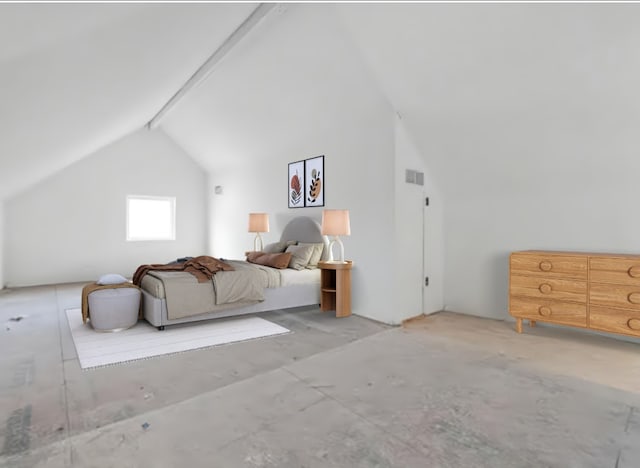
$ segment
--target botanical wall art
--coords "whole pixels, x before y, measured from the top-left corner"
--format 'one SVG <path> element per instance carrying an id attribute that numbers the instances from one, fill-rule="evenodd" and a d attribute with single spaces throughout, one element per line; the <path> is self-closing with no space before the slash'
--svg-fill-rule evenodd
<path id="1" fill-rule="evenodd" d="M 306 182 L 305 197 L 305 206 L 324 206 L 324 156 L 320 156 L 305 160 L 305 178 Z"/>
<path id="2" fill-rule="evenodd" d="M 289 163 L 288 168 L 288 208 L 300 208 L 305 206 L 304 200 L 305 200 L 304 194 L 305 180 L 304 161 L 296 161 L 298 162 Z"/>
<path id="3" fill-rule="evenodd" d="M 324 206 L 324 156 L 319 156 L 305 160 L 289 163 L 288 168 L 288 184 L 287 188 L 289 208 Z"/>

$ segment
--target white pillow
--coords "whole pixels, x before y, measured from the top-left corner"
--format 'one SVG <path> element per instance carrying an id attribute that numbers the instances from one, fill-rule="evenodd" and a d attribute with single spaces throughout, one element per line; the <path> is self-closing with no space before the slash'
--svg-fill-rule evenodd
<path id="1" fill-rule="evenodd" d="M 300 270 L 304 269 L 308 264 L 311 257 L 314 251 L 314 246 L 312 245 L 303 246 L 299 245 L 294 245 L 287 247 L 286 252 L 292 254 L 289 265 L 289 268 Z"/>
<path id="2" fill-rule="evenodd" d="M 313 246 L 314 248 L 313 252 L 306 268 L 309 269 L 315 269 L 322 256 L 324 245 L 323 243 L 303 243 L 301 242 L 297 244 L 300 246 Z"/>
<path id="3" fill-rule="evenodd" d="M 124 276 L 117 274 L 105 274 L 100 277 L 97 281 L 97 285 L 105 285 L 120 284 L 124 283 L 128 281 Z"/>

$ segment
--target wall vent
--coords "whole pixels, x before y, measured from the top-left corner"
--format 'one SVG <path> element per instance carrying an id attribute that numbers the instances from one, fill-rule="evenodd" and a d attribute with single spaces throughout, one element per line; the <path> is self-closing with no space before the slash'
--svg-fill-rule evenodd
<path id="1" fill-rule="evenodd" d="M 424 173 L 415 170 L 407 169 L 406 170 L 405 182 L 423 186 L 424 184 Z"/>

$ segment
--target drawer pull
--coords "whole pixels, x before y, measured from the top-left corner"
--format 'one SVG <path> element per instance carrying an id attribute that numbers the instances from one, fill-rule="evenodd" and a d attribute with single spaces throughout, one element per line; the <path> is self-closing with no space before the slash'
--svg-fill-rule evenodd
<path id="1" fill-rule="evenodd" d="M 632 303 L 633 304 L 640 304 L 640 293 L 636 292 L 631 292 L 627 297 L 628 302 Z"/>
<path id="2" fill-rule="evenodd" d="M 630 329 L 635 330 L 640 330 L 640 319 L 636 318 L 632 318 L 627 321 L 627 325 Z"/>
<path id="3" fill-rule="evenodd" d="M 539 289 L 541 293 L 546 294 L 550 293 L 552 290 L 552 288 L 550 284 L 544 283 L 539 286 Z"/>
<path id="4" fill-rule="evenodd" d="M 548 317 L 550 316 L 552 312 L 550 307 L 544 306 L 540 306 L 542 307 L 539 307 L 538 311 L 541 316 Z"/>
<path id="5" fill-rule="evenodd" d="M 640 266 L 633 266 L 628 269 L 628 275 L 633 278 L 639 278 L 640 276 Z"/>
<path id="6" fill-rule="evenodd" d="M 543 261 L 539 263 L 539 266 L 540 270 L 549 272 L 552 268 L 552 263 L 548 261 Z M 639 274 L 640 276 L 640 273 Z"/>

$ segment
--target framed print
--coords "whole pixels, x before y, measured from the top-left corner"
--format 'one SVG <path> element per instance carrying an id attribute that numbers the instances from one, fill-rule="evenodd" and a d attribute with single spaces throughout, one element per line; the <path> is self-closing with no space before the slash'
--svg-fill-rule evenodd
<path id="1" fill-rule="evenodd" d="M 288 180 L 287 184 L 288 202 L 288 208 L 301 208 L 305 206 L 304 188 L 305 186 L 305 161 L 296 161 L 288 164 Z"/>
<path id="2" fill-rule="evenodd" d="M 324 206 L 324 155 L 305 160 L 305 180 L 306 182 L 304 194 L 304 202 L 306 207 Z"/>

